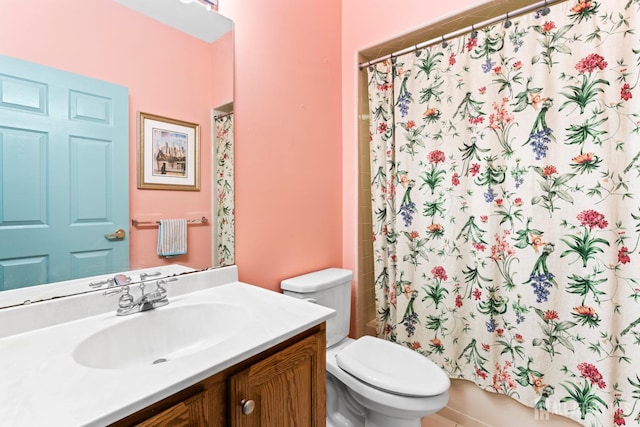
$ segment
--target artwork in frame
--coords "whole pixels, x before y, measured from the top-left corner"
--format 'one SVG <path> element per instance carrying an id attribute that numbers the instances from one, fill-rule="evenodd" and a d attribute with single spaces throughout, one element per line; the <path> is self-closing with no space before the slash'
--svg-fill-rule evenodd
<path id="1" fill-rule="evenodd" d="M 199 138 L 199 125 L 197 124 L 141 112 L 139 112 L 138 120 L 139 134 L 138 159 L 138 188 L 145 189 L 186 190 L 199 191 L 200 187 Z"/>

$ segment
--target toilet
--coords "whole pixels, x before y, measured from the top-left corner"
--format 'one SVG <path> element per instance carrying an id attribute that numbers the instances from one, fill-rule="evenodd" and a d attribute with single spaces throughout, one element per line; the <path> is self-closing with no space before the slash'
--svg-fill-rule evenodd
<path id="1" fill-rule="evenodd" d="M 444 408 L 448 401 L 449 379 L 445 372 L 429 359 L 399 344 L 369 336 L 364 336 L 355 340 L 348 337 L 349 328 L 352 272 L 344 269 L 330 268 L 281 281 L 281 288 L 284 294 L 334 309 L 337 314 L 326 322 L 327 345 L 326 370 L 327 427 L 421 427 L 421 418 Z"/>

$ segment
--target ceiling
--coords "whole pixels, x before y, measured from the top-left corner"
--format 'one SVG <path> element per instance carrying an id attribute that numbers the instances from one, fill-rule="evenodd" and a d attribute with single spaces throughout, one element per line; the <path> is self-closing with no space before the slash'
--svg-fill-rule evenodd
<path id="1" fill-rule="evenodd" d="M 214 41 L 232 29 L 233 25 L 232 21 L 215 11 L 208 11 L 195 1 L 186 4 L 179 0 L 113 0 L 119 3 L 165 24 L 209 43 Z"/>

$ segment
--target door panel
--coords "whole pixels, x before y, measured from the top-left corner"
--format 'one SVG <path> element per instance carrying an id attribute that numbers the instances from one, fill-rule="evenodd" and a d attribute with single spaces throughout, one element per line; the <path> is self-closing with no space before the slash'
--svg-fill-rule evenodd
<path id="1" fill-rule="evenodd" d="M 0 290 L 127 270 L 129 266 L 129 239 L 110 241 L 104 236 L 120 228 L 128 229 L 129 215 L 128 198 L 128 90 L 124 87 L 0 55 Z"/>
<path id="2" fill-rule="evenodd" d="M 90 222 L 107 221 L 110 216 L 110 211 L 113 206 L 109 201 L 111 189 L 111 177 L 109 171 L 113 168 L 111 156 L 110 141 L 72 137 L 70 143 L 71 169 L 70 183 L 71 189 L 71 222 L 75 225 Z M 95 179 L 87 182 L 86 178 L 91 176 Z"/>
<path id="3" fill-rule="evenodd" d="M 47 134 L 40 132 L 0 127 L 0 154 L 2 158 L 2 173 L 0 177 L 4 196 L 0 202 L 3 208 L 0 212 L 0 222 L 3 226 L 42 225 L 46 224 L 46 184 L 47 166 L 46 162 Z"/>

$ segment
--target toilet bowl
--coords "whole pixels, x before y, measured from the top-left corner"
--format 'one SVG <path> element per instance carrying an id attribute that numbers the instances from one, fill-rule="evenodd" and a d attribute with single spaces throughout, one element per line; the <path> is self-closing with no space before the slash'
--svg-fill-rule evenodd
<path id="1" fill-rule="evenodd" d="M 427 358 L 401 345 L 366 335 L 356 340 L 348 338 L 350 299 L 352 272 L 341 269 L 328 269 L 281 281 L 281 288 L 286 295 L 303 299 L 335 309 L 337 314 L 327 321 L 326 387 L 327 413 L 327 427 L 420 427 L 421 418 L 442 409 L 448 401 L 449 378 L 444 371 Z"/>
<path id="2" fill-rule="evenodd" d="M 332 378 L 327 385 L 327 402 L 332 391 L 342 398 L 346 394 L 358 404 L 345 407 L 356 417 L 345 415 L 345 408 L 327 407 L 327 427 L 363 426 L 372 427 L 420 427 L 420 419 L 443 408 L 448 400 L 449 379 L 443 371 L 429 360 L 418 354 L 393 343 L 376 338 L 366 336 L 356 340 L 348 338 L 331 348 L 327 349 L 327 377 Z M 362 376 L 355 376 L 339 366 L 340 356 L 364 342 L 364 340 L 380 341 L 384 346 L 389 345 L 418 357 L 411 364 L 403 357 L 401 362 L 394 358 L 395 352 L 390 355 L 380 352 L 375 354 L 363 352 L 358 347 L 356 351 L 364 357 L 378 356 L 372 359 L 388 358 L 387 362 L 377 369 L 361 368 Z M 406 373 L 415 368 L 414 379 L 408 379 L 401 376 L 386 384 L 386 376 L 393 376 L 398 366 L 400 362 Z M 336 423 L 332 418 L 337 413 L 350 420 L 351 424 Z M 407 392 L 405 386 L 412 388 L 412 395 L 402 394 Z M 378 380 L 378 385 L 371 385 L 371 379 Z M 342 387 L 329 383 L 331 381 L 338 381 Z"/>

